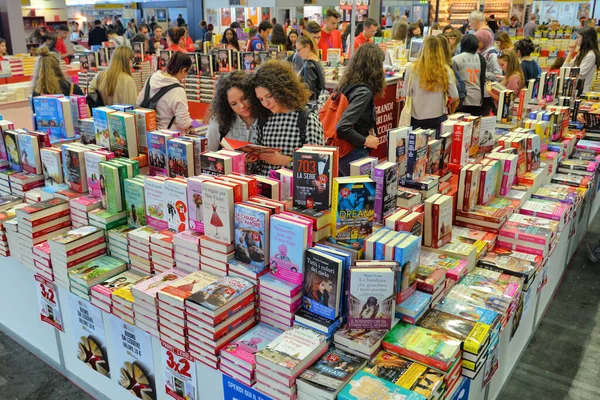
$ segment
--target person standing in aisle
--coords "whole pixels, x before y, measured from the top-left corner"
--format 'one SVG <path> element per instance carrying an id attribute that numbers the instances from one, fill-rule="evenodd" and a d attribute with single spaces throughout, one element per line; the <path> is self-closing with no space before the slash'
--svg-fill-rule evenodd
<path id="1" fill-rule="evenodd" d="M 354 53 L 362 45 L 366 43 L 373 43 L 373 37 L 377 32 L 379 25 L 376 20 L 371 18 L 367 18 L 363 24 L 363 31 L 355 38 L 354 43 Z"/>
<path id="2" fill-rule="evenodd" d="M 487 30 L 493 35 L 492 31 L 486 22 L 485 15 L 480 11 L 474 11 L 470 13 L 468 20 L 469 25 L 474 32 L 477 32 L 481 30 Z"/>
<path id="3" fill-rule="evenodd" d="M 204 42 L 204 38 L 207 31 L 207 22 L 204 20 L 202 20 L 199 25 L 200 25 L 199 34 L 199 40 L 202 42 Z"/>
<path id="4" fill-rule="evenodd" d="M 493 33 L 496 33 L 498 29 L 498 24 L 496 20 L 495 19 L 495 15 L 492 14 L 487 22 L 488 27 L 492 30 Z"/>
<path id="5" fill-rule="evenodd" d="M 462 40 L 462 36 L 461 32 L 457 29 L 453 29 L 453 30 L 443 35 L 448 39 L 448 41 L 451 47 L 451 51 L 453 56 L 459 54 L 459 50 L 461 41 Z"/>
<path id="6" fill-rule="evenodd" d="M 406 71 L 403 92 L 404 97 L 410 96 L 412 100 L 411 123 L 412 128 L 435 129 L 437 138 L 440 131 L 441 123 L 447 119 L 448 105 L 459 99 L 454 73 L 448 64 L 441 41 L 437 37 L 427 36 L 424 40 L 422 48 L 418 58 Z"/>
<path id="7" fill-rule="evenodd" d="M 221 40 L 221 44 L 227 45 L 226 46 L 226 48 L 238 51 L 240 51 L 240 46 L 239 44 L 237 35 L 234 29 L 230 28 L 227 28 L 224 33 Z"/>
<path id="8" fill-rule="evenodd" d="M 288 33 L 285 50 L 288 51 L 294 51 L 296 48 L 296 42 L 298 38 L 298 33 L 295 29 L 291 29 Z"/>
<path id="9" fill-rule="evenodd" d="M 526 86 L 530 79 L 536 79 L 541 75 L 541 70 L 539 66 L 536 61 L 531 58 L 531 54 L 535 48 L 533 43 L 531 39 L 527 38 L 519 40 L 515 44 L 514 49 L 518 57 L 521 61 L 521 66 L 524 76 L 524 86 Z"/>
<path id="10" fill-rule="evenodd" d="M 318 42 L 318 48 L 322 50 L 322 55 L 323 61 L 327 61 L 327 50 L 331 48 L 340 49 L 340 53 L 343 48 L 342 44 L 341 33 L 338 29 L 339 20 L 341 16 L 340 13 L 333 9 L 327 9 L 323 27 L 321 31 L 321 36 Z"/>
<path id="11" fill-rule="evenodd" d="M 499 52 L 493 47 L 494 37 L 490 30 L 482 29 L 475 33 L 479 43 L 479 48 L 478 52 L 482 55 L 486 62 L 486 82 L 496 82 L 502 79 L 502 70 L 498 63 L 498 56 Z M 488 116 L 494 107 L 494 102 L 493 100 L 486 91 L 484 95 L 484 99 L 482 107 L 482 116 Z"/>
<path id="12" fill-rule="evenodd" d="M 591 27 L 583 27 L 577 34 L 577 38 L 574 43 L 570 44 L 567 58 L 565 60 L 564 66 L 571 66 L 579 67 L 580 71 L 579 75 L 584 79 L 584 85 L 583 92 L 589 91 L 593 80 L 595 71 L 600 67 L 600 54 L 598 44 L 598 36 L 596 30 Z M 576 56 L 573 55 L 577 52 Z"/>
<path id="13" fill-rule="evenodd" d="M 307 25 L 305 30 L 301 36 L 305 35 L 313 39 L 315 43 L 319 43 L 322 33 L 321 28 L 318 23 L 314 21 L 310 21 Z M 302 68 L 304 64 L 304 60 L 299 56 L 297 52 L 295 52 L 291 59 L 288 57 L 287 61 L 291 61 L 294 72 L 299 72 Z"/>
<path id="14" fill-rule="evenodd" d="M 452 58 L 457 67 L 458 73 L 464 81 L 467 89 L 467 95 L 460 107 L 459 111 L 478 116 L 482 115 L 482 107 L 484 95 L 486 63 L 484 57 L 477 53 L 479 43 L 476 36 L 471 34 L 467 34 L 462 38 L 461 45 L 461 53 Z"/>
<path id="15" fill-rule="evenodd" d="M 292 158 L 294 150 L 306 144 L 324 145 L 323 129 L 320 120 L 314 113 L 309 111 L 306 107 L 311 94 L 288 63 L 284 61 L 269 60 L 258 68 L 251 79 L 255 94 L 252 99 L 258 111 L 262 107 L 260 114 L 266 112 L 267 118 L 258 120 L 257 139 L 258 145 L 281 149 L 280 152 L 264 154 L 260 156 L 256 169 L 260 175 L 268 175 L 269 171 L 281 168 L 292 168 Z"/>
<path id="16" fill-rule="evenodd" d="M 500 82 L 501 85 L 514 92 L 514 99 L 518 98 L 521 90 L 525 84 L 524 76 L 517 55 L 514 51 L 507 50 L 498 57 L 498 62 L 504 74 L 504 78 Z M 498 104 L 498 94 L 493 91 L 492 82 L 487 81 L 486 84 L 486 91 L 495 102 L 495 108 Z"/>
<path id="17" fill-rule="evenodd" d="M 213 24 L 208 24 L 206 33 L 204 35 L 204 42 L 207 42 L 212 43 L 213 36 L 214 26 Z"/>
<path id="18" fill-rule="evenodd" d="M 63 59 L 67 65 L 69 63 L 69 58 L 73 53 L 68 51 L 64 40 L 68 38 L 69 33 L 69 29 L 67 25 L 60 25 L 58 29 L 58 33 L 55 47 L 55 51 L 59 54 L 59 57 Z"/>
<path id="19" fill-rule="evenodd" d="M 374 103 L 375 96 L 383 94 L 385 89 L 385 76 L 383 68 L 383 63 L 385 56 L 382 50 L 374 44 L 365 44 L 359 48 L 349 61 L 344 74 L 337 87 L 335 93 L 342 93 L 348 98 L 348 105 L 337 125 L 337 136 L 349 143 L 355 148 L 347 154 L 340 158 L 339 163 L 340 176 L 350 176 L 350 171 L 349 163 L 368 156 L 370 149 L 376 149 L 380 143 L 376 135 L 376 111 Z"/>
<path id="20" fill-rule="evenodd" d="M 179 27 L 183 27 L 184 23 L 185 25 L 185 20 L 182 16 L 182 14 L 178 14 L 177 20 L 177 26 Z"/>
<path id="21" fill-rule="evenodd" d="M 537 31 L 538 26 L 536 22 L 536 18 L 537 18 L 535 14 L 531 14 L 530 19 L 530 21 L 525 24 L 524 29 L 524 37 L 526 38 L 530 38 L 534 37 L 535 33 L 536 29 Z"/>
<path id="22" fill-rule="evenodd" d="M 93 93 L 98 92 L 105 106 L 117 104 L 134 104 L 137 97 L 137 91 L 135 82 L 131 74 L 134 60 L 134 52 L 129 46 L 119 46 L 115 51 L 109 65 L 108 69 L 95 75 L 88 88 L 88 93 Z"/>
<path id="23" fill-rule="evenodd" d="M 258 107 L 249 100 L 253 97 L 254 88 L 245 72 L 241 71 L 234 71 L 220 77 L 217 81 L 213 100 L 208 111 L 206 119 L 209 123 L 207 135 L 209 151 L 218 151 L 221 147 L 221 139 L 228 138 L 253 143 L 257 143 L 256 122 L 260 110 L 265 120 L 268 112 L 262 107 Z"/>
<path id="24" fill-rule="evenodd" d="M 282 25 L 278 24 L 274 24 L 273 27 L 270 37 L 270 44 L 274 46 L 280 46 L 285 47 L 286 39 L 285 33 Z"/>
<path id="25" fill-rule="evenodd" d="M 60 66 L 59 60 L 46 46 L 39 49 L 39 57 L 36 62 L 32 79 L 32 97 L 36 97 L 42 95 L 62 95 L 67 96 L 74 95 L 85 95 L 79 86 L 68 81 L 63 72 Z"/>
<path id="26" fill-rule="evenodd" d="M 407 23 L 403 21 L 401 21 L 393 25 L 394 26 L 392 32 L 392 40 L 398 40 L 396 41 L 406 42 L 408 33 L 408 27 L 409 27 Z"/>
<path id="27" fill-rule="evenodd" d="M 195 51 L 195 47 L 193 39 L 189 36 L 189 30 L 187 24 L 183 23 L 185 24 L 180 25 L 180 28 L 184 29 L 185 33 L 182 39 L 182 43 L 180 43 L 180 46 L 185 48 L 187 52 L 193 52 Z"/>
<path id="28" fill-rule="evenodd" d="M 497 49 L 501 51 L 509 50 L 513 50 L 514 47 L 510 37 L 506 31 L 499 31 L 494 35 L 494 39 L 497 44 Z"/>
<path id="29" fill-rule="evenodd" d="M 263 20 L 258 26 L 258 30 L 256 36 L 251 40 L 250 45 L 250 51 L 267 51 L 269 38 L 273 28 L 273 26 L 268 20 Z"/>
<path id="30" fill-rule="evenodd" d="M 153 30 L 153 37 L 150 41 L 150 47 L 155 50 L 153 51 L 158 51 L 162 45 L 162 49 L 167 49 L 169 45 L 167 41 L 167 39 L 162 36 L 162 28 L 160 25 L 156 24 Z"/>
<path id="31" fill-rule="evenodd" d="M 141 23 L 138 29 L 138 33 L 143 35 L 150 40 L 149 29 L 148 25 Z"/>
<path id="32" fill-rule="evenodd" d="M 315 42 L 310 37 L 303 35 L 296 42 L 297 53 L 300 58 L 304 60 L 303 66 L 299 73 L 299 75 L 312 93 L 309 102 L 314 110 L 317 105 L 319 96 L 323 89 L 325 89 L 325 73 L 319 59 Z"/>
<path id="33" fill-rule="evenodd" d="M 185 133 L 192 126 L 192 120 L 189 113 L 187 97 L 185 90 L 181 85 L 181 81 L 187 76 L 188 71 L 191 66 L 191 60 L 188 55 L 182 52 L 175 52 L 168 62 L 166 71 L 159 70 L 152 74 L 137 97 L 136 106 L 139 107 L 143 103 L 152 98 L 163 88 L 170 88 L 160 99 L 156 99 L 156 110 L 157 129 L 173 129 Z"/>
<path id="34" fill-rule="evenodd" d="M 165 49 L 175 52 L 179 51 L 180 52 L 186 52 L 185 48 L 181 46 L 181 41 L 185 35 L 185 29 L 180 27 L 178 28 L 169 28 L 167 31 L 167 39 L 168 47 Z"/>

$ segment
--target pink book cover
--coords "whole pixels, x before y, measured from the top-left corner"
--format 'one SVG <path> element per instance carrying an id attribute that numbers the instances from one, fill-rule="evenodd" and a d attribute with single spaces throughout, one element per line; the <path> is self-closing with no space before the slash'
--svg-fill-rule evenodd
<path id="1" fill-rule="evenodd" d="M 101 199 L 88 195 L 83 196 L 79 197 L 69 200 L 70 205 L 71 204 L 76 203 L 81 205 L 86 209 L 90 206 L 96 205 L 97 203 L 101 203 Z"/>
<path id="2" fill-rule="evenodd" d="M 34 254 L 45 259 L 49 259 L 51 251 L 50 252 L 50 247 L 49 243 L 46 241 L 41 243 L 34 246 L 33 251 Z"/>
<path id="3" fill-rule="evenodd" d="M 286 212 L 278 214 L 279 216 L 292 221 L 298 222 L 308 227 L 307 236 L 307 246 L 312 248 L 313 238 L 313 221 L 308 218 L 301 216 L 297 214 Z"/>
<path id="4" fill-rule="evenodd" d="M 186 242 L 187 246 L 181 246 L 188 248 L 196 248 L 200 247 L 200 240 L 201 234 L 192 230 L 185 230 L 187 231 L 180 232 L 174 235 L 173 239 L 173 243 L 177 246 L 177 242 Z"/>
<path id="5" fill-rule="evenodd" d="M 245 154 L 246 153 L 223 149 L 217 152 L 226 155 L 232 158 L 232 172 L 240 173 L 241 174 L 245 174 Z"/>
<path id="6" fill-rule="evenodd" d="M 501 248 L 505 248 L 510 250 L 514 250 L 522 252 L 541 256 L 545 256 L 544 250 L 540 249 L 538 249 L 526 246 L 526 244 L 522 245 L 510 243 L 503 241 L 499 237 L 497 244 L 497 246 Z"/>
<path id="7" fill-rule="evenodd" d="M 545 218 L 557 221 L 561 221 L 565 216 L 567 212 L 568 208 L 564 206 L 559 203 L 545 202 L 539 202 L 527 201 L 522 205 L 520 212 L 522 214 L 529 215 L 537 217 Z"/>
<path id="8" fill-rule="evenodd" d="M 527 242 L 545 245 L 549 243 L 552 236 L 552 232 L 544 228 L 534 227 L 534 226 L 507 221 L 500 230 L 500 240 L 502 236 Z"/>

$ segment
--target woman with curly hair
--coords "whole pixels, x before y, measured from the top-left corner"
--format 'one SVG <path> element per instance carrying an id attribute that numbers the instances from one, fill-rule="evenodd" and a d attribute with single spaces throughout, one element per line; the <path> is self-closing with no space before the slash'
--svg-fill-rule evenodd
<path id="1" fill-rule="evenodd" d="M 227 28 L 223 34 L 221 41 L 222 44 L 225 44 L 227 49 L 231 49 L 233 50 L 240 51 L 240 46 L 238 40 L 237 34 L 235 30 L 231 28 Z"/>
<path id="2" fill-rule="evenodd" d="M 257 113 L 254 109 L 250 101 L 254 88 L 249 82 L 246 74 L 242 71 L 234 71 L 219 78 L 216 84 L 215 94 L 207 115 L 209 122 L 207 137 L 209 151 L 216 151 L 220 149 L 220 143 L 223 138 L 230 138 L 247 142 L 256 143 L 256 125 Z"/>
<path id="3" fill-rule="evenodd" d="M 261 154 L 256 168 L 259 174 L 266 176 L 271 169 L 291 168 L 292 157 L 294 149 L 301 147 L 305 144 L 324 145 L 323 129 L 318 116 L 307 110 L 306 105 L 311 95 L 310 91 L 293 71 L 291 66 L 288 62 L 271 60 L 259 66 L 251 80 L 254 88 L 254 95 L 252 100 L 261 114 L 266 112 L 267 118 L 260 117 L 257 126 L 257 144 L 264 146 L 280 149 L 277 153 Z"/>
<path id="4" fill-rule="evenodd" d="M 439 134 L 441 123 L 447 119 L 448 109 L 448 103 L 459 99 L 454 73 L 448 64 L 447 55 L 441 40 L 433 36 L 429 36 L 424 39 L 423 46 L 417 60 L 406 70 L 403 91 L 403 96 L 411 96 L 412 100 L 411 119 L 412 128 L 436 129 L 436 138 Z"/>
<path id="5" fill-rule="evenodd" d="M 340 154 L 339 171 L 341 176 L 350 176 L 349 163 L 369 155 L 369 148 L 374 149 L 378 147 L 379 141 L 376 135 L 376 111 L 374 103 L 375 96 L 383 94 L 385 87 L 385 77 L 383 68 L 384 52 L 375 44 L 367 43 L 359 47 L 348 63 L 343 76 L 336 90 L 336 94 L 342 93 L 348 98 L 348 106 L 339 121 L 337 127 L 338 136 L 350 144 L 354 148 L 345 154 Z"/>

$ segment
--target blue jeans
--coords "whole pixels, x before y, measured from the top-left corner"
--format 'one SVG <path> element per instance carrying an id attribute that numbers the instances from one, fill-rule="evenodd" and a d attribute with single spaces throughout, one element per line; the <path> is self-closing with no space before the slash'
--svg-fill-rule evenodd
<path id="1" fill-rule="evenodd" d="M 350 176 L 350 163 L 363 158 L 368 157 L 370 151 L 366 148 L 356 148 L 339 160 L 339 176 Z"/>

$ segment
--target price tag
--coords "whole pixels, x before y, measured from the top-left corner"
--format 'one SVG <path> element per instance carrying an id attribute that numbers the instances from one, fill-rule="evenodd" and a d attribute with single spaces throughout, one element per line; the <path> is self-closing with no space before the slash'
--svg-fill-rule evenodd
<path id="1" fill-rule="evenodd" d="M 41 321 L 48 323 L 60 331 L 64 331 L 63 328 L 62 317 L 58 303 L 57 294 L 54 283 L 47 280 L 40 275 L 36 274 L 35 278 L 37 289 L 40 308 L 40 317 Z"/>
<path id="2" fill-rule="evenodd" d="M 195 360 L 189 353 L 180 351 L 167 343 L 161 341 L 162 347 L 162 358 L 165 374 L 165 390 L 168 396 L 178 400 L 196 399 L 196 371 Z"/>

